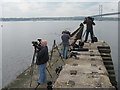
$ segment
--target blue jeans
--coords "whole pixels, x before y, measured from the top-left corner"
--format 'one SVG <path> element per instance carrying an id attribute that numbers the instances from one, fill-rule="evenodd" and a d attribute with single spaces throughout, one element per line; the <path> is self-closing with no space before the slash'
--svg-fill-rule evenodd
<path id="1" fill-rule="evenodd" d="M 38 83 L 42 84 L 45 83 L 46 83 L 46 64 L 40 64 L 42 65 L 38 65 L 38 72 L 39 76 Z"/>
<path id="2" fill-rule="evenodd" d="M 62 45 L 62 57 L 66 59 L 67 59 L 68 55 L 68 46 L 66 45 L 67 46 Z"/>

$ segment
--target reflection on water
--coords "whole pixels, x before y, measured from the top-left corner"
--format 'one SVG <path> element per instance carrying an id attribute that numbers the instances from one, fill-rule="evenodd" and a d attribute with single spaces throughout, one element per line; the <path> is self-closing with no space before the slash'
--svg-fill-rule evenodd
<path id="1" fill-rule="evenodd" d="M 18 75 L 25 69 L 30 65 L 32 57 L 33 51 L 33 47 L 31 42 L 40 38 L 47 40 L 48 42 L 49 49 L 51 49 L 52 44 L 53 46 L 53 42 L 54 38 L 59 44 L 61 42 L 60 35 L 61 37 L 61 32 L 66 29 L 70 30 L 72 32 L 77 29 L 82 21 L 44 21 L 40 21 L 36 22 L 4 22 L 3 25 L 2 36 L 3 34 L 3 43 L 2 41 L 3 48 L 2 57 L 3 55 L 2 61 L 3 59 L 2 65 L 3 73 L 2 71 L 3 76 L 2 79 L 3 77 L 2 84 L 3 82 L 3 87 L 8 84 L 11 80 L 15 79 L 17 75 Z M 112 52 L 113 61 L 115 65 L 115 69 L 117 72 L 117 70 L 118 62 L 117 64 L 118 56 L 118 52 L 117 54 L 118 46 L 118 40 L 117 36 L 118 30 L 118 23 L 115 21 L 96 21 L 96 25 L 94 29 L 96 35 L 100 40 L 104 40 L 111 46 Z"/>

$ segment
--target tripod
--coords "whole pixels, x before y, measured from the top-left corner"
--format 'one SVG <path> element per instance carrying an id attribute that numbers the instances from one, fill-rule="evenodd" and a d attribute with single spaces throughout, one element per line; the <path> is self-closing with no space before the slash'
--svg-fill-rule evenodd
<path id="1" fill-rule="evenodd" d="M 36 53 L 36 47 L 34 45 L 34 52 L 31 65 L 31 69 L 30 73 L 31 77 L 30 82 L 30 88 L 32 84 L 32 80 L 33 72 L 34 64 Z"/>
<path id="2" fill-rule="evenodd" d="M 50 62 L 52 60 L 52 56 L 53 56 L 53 50 L 56 49 L 58 51 L 58 53 L 62 61 L 65 64 L 65 63 L 58 48 L 59 50 L 55 40 L 54 40 L 53 46 L 52 46 L 51 55 L 50 55 Z M 57 62 L 57 61 L 56 62 Z M 49 64 L 50 65 L 50 64 Z M 51 67 L 51 66 L 50 67 Z"/>

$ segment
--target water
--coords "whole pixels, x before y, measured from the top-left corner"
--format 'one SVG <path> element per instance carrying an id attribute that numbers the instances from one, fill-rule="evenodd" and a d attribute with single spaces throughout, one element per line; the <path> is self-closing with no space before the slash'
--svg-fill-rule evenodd
<path id="1" fill-rule="evenodd" d="M 2 41 L 2 28 L 0 28 L 0 90 L 2 87 L 2 43 L 1 45 Z M 0 22 L 0 24 L 1 24 L 1 23 Z"/>
<path id="2" fill-rule="evenodd" d="M 71 31 L 72 32 L 77 29 L 82 21 L 39 21 L 35 22 L 3 22 L 2 33 L 2 73 L 2 88 L 16 78 L 16 76 L 17 76 L 31 64 L 32 57 L 33 53 L 33 47 L 31 42 L 34 40 L 36 40 L 39 38 L 41 38 L 48 41 L 49 50 L 50 50 L 53 44 L 53 42 L 54 38 L 57 42 L 58 45 L 61 41 L 60 36 L 61 36 L 61 32 L 66 29 Z M 118 67 L 118 34 L 117 36 L 118 30 L 118 25 L 117 21 L 96 21 L 96 25 L 94 28 L 95 34 L 98 38 L 100 40 L 105 40 L 110 46 L 112 50 L 112 54 L 113 62 L 115 66 L 116 76 L 118 72 L 117 65 Z"/>

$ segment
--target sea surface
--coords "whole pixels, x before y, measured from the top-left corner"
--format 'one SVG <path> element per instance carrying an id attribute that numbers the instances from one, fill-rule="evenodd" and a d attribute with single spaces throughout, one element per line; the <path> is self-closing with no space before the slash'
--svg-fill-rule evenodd
<path id="1" fill-rule="evenodd" d="M 34 49 L 31 42 L 36 40 L 39 38 L 43 39 L 48 41 L 48 46 L 50 51 L 53 44 L 53 40 L 56 40 L 56 42 L 58 45 L 61 41 L 61 32 L 64 30 L 68 30 L 71 32 L 72 32 L 78 28 L 80 23 L 84 22 L 82 21 L 19 21 L 17 22 L 2 22 L 2 24 L 0 32 L 0 39 L 2 43 L 2 47 L 1 46 L 0 49 L 2 48 L 2 51 L 0 54 L 2 58 L 0 64 L 2 64 L 0 68 L 0 77 L 2 76 L 2 87 L 6 86 L 8 84 L 18 76 L 24 70 L 29 66 L 30 66 L 32 59 Z M 112 57 L 115 69 L 116 75 L 117 77 L 118 75 L 118 22 L 116 21 L 95 21 L 96 25 L 94 26 L 94 30 L 95 36 L 97 36 L 99 40 L 103 40 L 107 42 L 110 46 L 112 51 Z M 86 28 L 85 26 L 84 30 L 85 32 L 85 28 Z M 2 68 L 2 71 L 1 69 Z M 2 75 L 1 74 L 2 72 Z"/>
<path id="2" fill-rule="evenodd" d="M 2 28 L 0 27 L 0 90 L 2 87 Z M 0 25 L 2 24 L 0 21 Z"/>

